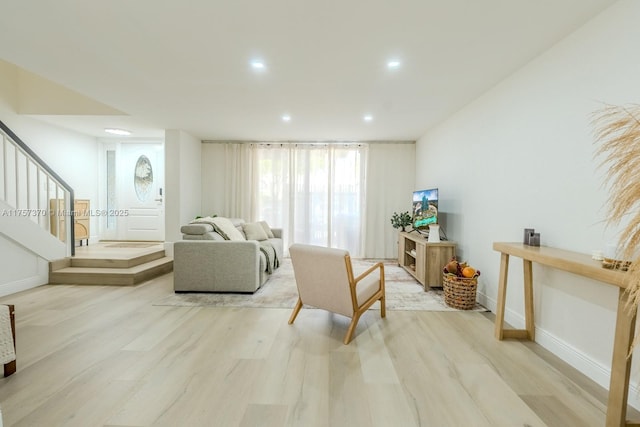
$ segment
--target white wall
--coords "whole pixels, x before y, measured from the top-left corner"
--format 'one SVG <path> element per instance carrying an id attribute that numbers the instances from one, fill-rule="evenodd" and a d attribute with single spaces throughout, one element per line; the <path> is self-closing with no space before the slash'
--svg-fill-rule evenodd
<path id="1" fill-rule="evenodd" d="M 165 241 L 170 242 L 181 240 L 180 227 L 201 214 L 201 198 L 202 176 L 201 168 L 202 142 L 181 130 L 165 130 Z M 171 248 L 166 248 L 171 254 Z"/>
<path id="2" fill-rule="evenodd" d="M 98 144 L 96 139 L 52 126 L 31 117 L 16 114 L 19 99 L 17 90 L 18 84 L 16 68 L 0 60 L 0 119 L 65 181 L 74 189 L 76 198 L 90 199 L 93 207 L 97 205 L 98 173 Z M 48 283 L 48 273 L 47 262 L 29 251 L 0 235 L 0 248 L 3 255 L 8 253 L 11 261 L 4 264 L 0 270 L 0 296 L 43 284 Z M 91 218 L 91 238 L 95 240 L 97 235 L 97 220 Z"/>
<path id="3" fill-rule="evenodd" d="M 0 258 L 0 297 L 38 286 L 47 283 L 48 279 L 48 262 L 32 253 L 26 250 L 20 245 L 0 235 L 0 252 L 2 255 Z"/>
<path id="4" fill-rule="evenodd" d="M 446 213 L 448 238 L 458 241 L 460 256 L 482 271 L 478 287 L 484 303 L 494 310 L 497 291 L 499 255 L 491 249 L 493 241 L 521 241 L 524 227 L 532 227 L 541 233 L 542 244 L 587 253 L 615 239 L 615 231 L 604 228 L 607 192 L 602 187 L 602 171 L 597 170 L 598 159 L 594 159 L 594 143 L 591 113 L 602 107 L 602 103 L 617 104 L 640 102 L 640 25 L 640 1 L 624 0 L 615 4 L 574 33 L 424 136 L 417 143 L 416 187 L 438 186 L 440 190 L 440 210 Z M 604 386 L 608 387 L 618 289 L 550 269 L 534 266 L 536 340 Z M 522 277 L 521 262 L 511 261 L 507 299 L 507 322 L 523 328 Z M 638 394 L 629 397 L 638 405 Z"/>

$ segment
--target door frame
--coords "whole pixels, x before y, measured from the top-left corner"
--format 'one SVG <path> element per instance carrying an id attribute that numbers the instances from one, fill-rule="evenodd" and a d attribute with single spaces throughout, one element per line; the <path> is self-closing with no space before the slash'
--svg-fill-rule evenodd
<path id="1" fill-rule="evenodd" d="M 108 151 L 115 151 L 115 167 L 116 173 L 114 185 L 115 185 L 115 207 L 118 207 L 118 198 L 121 196 L 120 189 L 122 182 L 121 176 L 126 172 L 122 170 L 122 149 L 123 145 L 132 144 L 161 144 L 164 152 L 166 148 L 164 139 L 160 138 L 124 138 L 110 139 L 98 139 L 101 145 L 99 154 L 98 181 L 99 186 L 98 193 L 98 209 L 102 212 L 107 212 L 110 207 L 108 201 L 108 175 L 107 165 Z M 98 240 L 125 240 L 124 229 L 125 225 L 120 217 L 116 217 L 115 223 L 108 225 L 108 216 L 102 215 L 97 218 L 98 226 Z M 163 181 L 160 185 L 164 190 L 165 187 L 164 179 L 165 175 L 165 162 L 163 161 L 160 169 Z M 162 218 L 162 228 L 166 220 L 165 214 Z"/>

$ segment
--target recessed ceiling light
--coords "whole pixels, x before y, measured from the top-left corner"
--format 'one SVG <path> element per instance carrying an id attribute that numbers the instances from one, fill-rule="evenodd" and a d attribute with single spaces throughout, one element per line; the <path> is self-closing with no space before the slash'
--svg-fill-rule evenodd
<path id="1" fill-rule="evenodd" d="M 398 68 L 400 65 L 400 61 L 396 60 L 392 60 L 388 62 L 387 65 L 388 68 L 393 69 Z"/>
<path id="2" fill-rule="evenodd" d="M 364 116 L 363 119 L 366 122 L 371 122 L 373 120 L 373 116 L 368 114 Z"/>
<path id="3" fill-rule="evenodd" d="M 264 70 L 266 67 L 264 62 L 260 60 L 255 60 L 251 62 L 251 67 L 255 70 Z"/>
<path id="4" fill-rule="evenodd" d="M 122 136 L 127 136 L 131 135 L 131 132 L 126 130 L 114 128 L 105 128 L 104 131 L 111 134 Z"/>
<path id="5" fill-rule="evenodd" d="M 282 116 L 282 120 L 285 122 L 289 122 L 291 120 L 291 116 L 287 114 L 285 114 Z"/>

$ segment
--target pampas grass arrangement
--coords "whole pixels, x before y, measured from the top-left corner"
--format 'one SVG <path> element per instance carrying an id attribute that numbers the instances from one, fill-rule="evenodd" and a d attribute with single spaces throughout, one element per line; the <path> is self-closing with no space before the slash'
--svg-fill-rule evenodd
<path id="1" fill-rule="evenodd" d="M 632 261 L 626 274 L 627 290 L 629 296 L 628 311 L 635 313 L 640 302 L 640 105 L 633 105 L 627 106 L 608 106 L 595 113 L 593 119 L 596 141 L 601 144 L 596 151 L 596 156 L 603 156 L 600 167 L 606 168 L 605 184 L 610 185 L 610 195 L 608 201 L 610 210 L 606 221 L 608 225 L 618 225 L 626 223 L 619 242 L 621 252 L 618 256 L 624 261 Z M 638 335 L 635 336 L 633 348 L 638 340 Z"/>

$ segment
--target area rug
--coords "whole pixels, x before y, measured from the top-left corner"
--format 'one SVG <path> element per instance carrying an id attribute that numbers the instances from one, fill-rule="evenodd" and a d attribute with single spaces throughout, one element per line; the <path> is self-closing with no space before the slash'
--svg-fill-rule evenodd
<path id="1" fill-rule="evenodd" d="M 178 306 L 193 307 L 198 306 L 231 307 L 276 308 L 293 308 L 298 298 L 291 260 L 287 258 L 282 261 L 280 268 L 276 270 L 270 279 L 257 291 L 253 294 L 227 293 L 180 293 L 166 296 L 152 304 L 161 306 Z M 388 310 L 445 311 L 462 311 L 450 307 L 445 304 L 442 288 L 433 288 L 426 293 L 421 284 L 395 262 L 385 261 L 386 306 Z M 366 270 L 375 261 L 352 259 L 355 274 Z M 482 305 L 476 304 L 472 311 L 488 311 Z M 371 307 L 379 310 L 379 301 Z"/>

